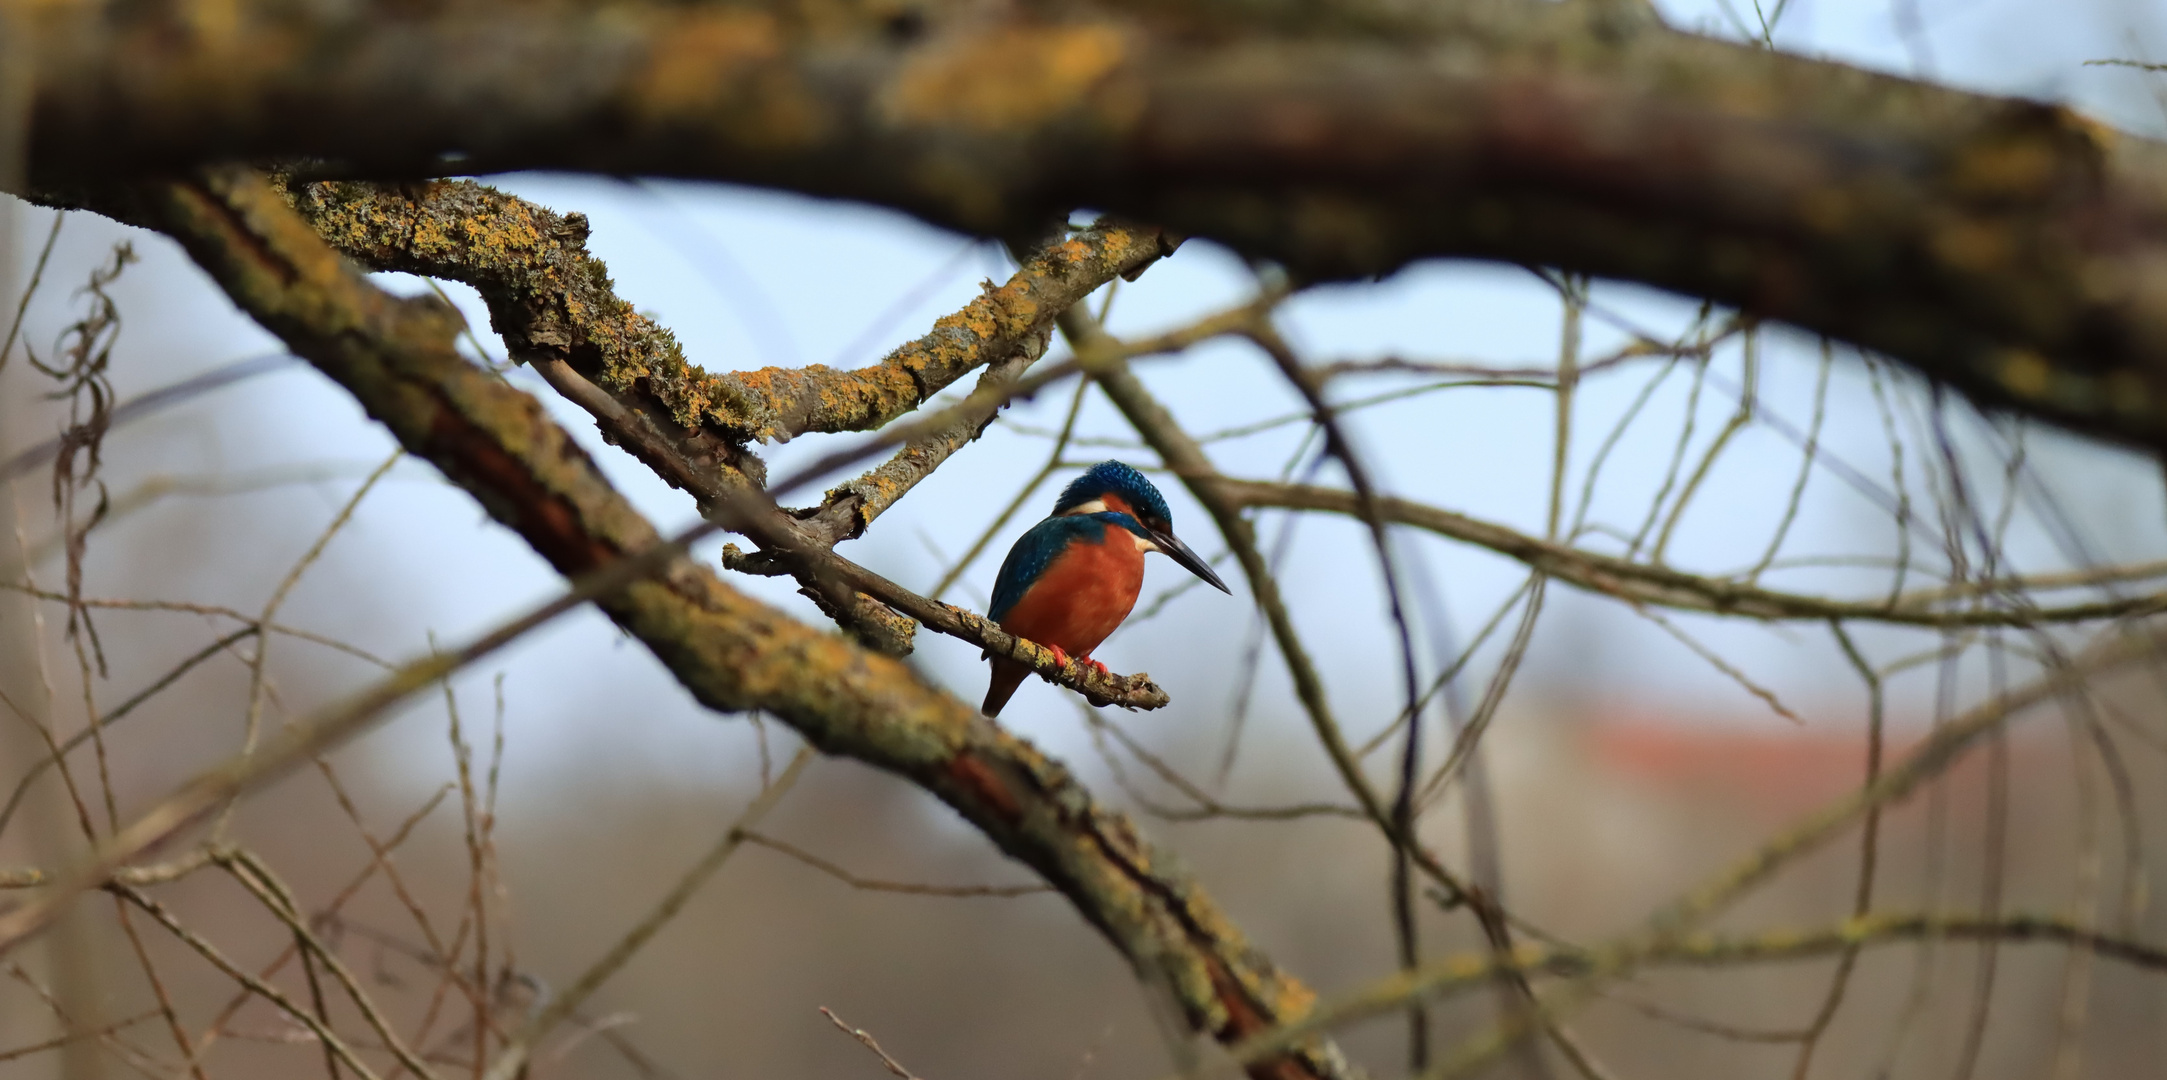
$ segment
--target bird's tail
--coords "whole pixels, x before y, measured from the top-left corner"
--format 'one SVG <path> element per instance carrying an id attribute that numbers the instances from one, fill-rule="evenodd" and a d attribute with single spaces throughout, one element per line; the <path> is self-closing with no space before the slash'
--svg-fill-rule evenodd
<path id="1" fill-rule="evenodd" d="M 982 713 L 989 717 L 996 717 L 1031 671 L 1030 667 L 1002 657 L 993 657 L 991 661 L 991 678 L 988 691 L 981 708 Z"/>

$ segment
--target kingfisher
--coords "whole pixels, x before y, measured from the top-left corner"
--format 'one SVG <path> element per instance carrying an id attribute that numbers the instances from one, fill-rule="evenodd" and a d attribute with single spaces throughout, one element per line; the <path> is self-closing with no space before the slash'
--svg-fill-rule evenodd
<path id="1" fill-rule="evenodd" d="M 1222 592 L 1232 593 L 1211 567 L 1173 533 L 1167 503 L 1157 488 L 1134 467 L 1111 459 L 1094 465 L 1065 487 L 1050 516 L 1024 533 L 1004 560 L 997 577 L 989 616 L 1007 632 L 1048 647 L 1063 666 L 1073 656 L 1104 674 L 1109 669 L 1090 655 L 1130 613 L 1141 591 L 1145 553 L 1160 552 Z M 981 712 L 996 717 L 1032 669 L 1007 657 L 991 656 L 991 682 Z"/>

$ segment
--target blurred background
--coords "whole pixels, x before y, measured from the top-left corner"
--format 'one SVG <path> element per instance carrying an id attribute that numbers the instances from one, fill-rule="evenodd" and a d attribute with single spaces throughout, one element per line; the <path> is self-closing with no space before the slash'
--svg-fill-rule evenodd
<path id="1" fill-rule="evenodd" d="M 48 362 L 98 300 L 83 287 L 128 244 L 137 260 L 111 282 L 110 387 L 120 403 L 207 376 L 229 380 L 118 423 L 97 466 L 110 503 L 81 560 L 97 638 L 69 638 L 65 606 L 0 594 L 0 777 L 11 791 L 43 756 L 34 722 L 68 736 L 200 653 L 206 657 L 72 760 L 81 803 L 48 771 L 0 826 L 0 868 L 54 864 L 86 812 L 103 830 L 102 769 L 121 819 L 238 745 L 246 728 L 254 643 L 215 644 L 282 594 L 267 649 L 264 722 L 292 719 L 439 643 L 461 643 L 561 588 L 548 566 L 423 464 L 402 460 L 352 502 L 395 445 L 349 398 L 238 313 L 168 240 L 85 214 L 55 215 L 11 200 L 0 207 L 6 298 L 39 278 L 0 382 L 5 581 L 62 590 L 66 563 L 43 445 L 66 427 L 69 404 L 22 350 Z M 638 645 L 586 610 L 536 633 L 331 759 L 242 805 L 231 833 L 264 856 L 320 924 L 408 1031 L 435 1013 L 423 1050 L 468 1061 L 472 1015 L 431 965 L 453 938 L 509 999 L 553 992 L 604 952 L 712 842 L 798 745 L 786 726 L 700 709 Z M 1454 866 L 1494 826 L 1505 904 L 1545 932 L 1584 943 L 1631 931 L 1664 904 L 1861 782 L 1870 693 L 1827 625 L 1655 613 L 1552 584 L 1517 658 L 1528 570 L 1481 548 L 1403 530 L 1425 680 L 1471 650 L 1451 693 L 1462 716 L 1493 690 L 1503 696 L 1482 748 L 1491 813 L 1455 795 L 1425 819 L 1424 835 Z M 1591 375 L 1574 400 L 1565 512 L 1590 550 L 1637 554 L 1794 592 L 1869 599 L 1966 575 L 2041 575 L 2167 560 L 2160 463 L 1945 401 L 1901 370 L 1778 327 L 1722 339 L 1707 365 L 1642 357 Z M 926 896 L 860 888 L 775 846 L 749 846 L 537 1059 L 536 1076 L 875 1076 L 881 1065 L 816 1011 L 827 1005 L 927 1080 L 997 1075 L 1154 1078 L 1174 1060 L 1131 973 L 1057 895 Z M 1392 971 L 1385 846 L 1346 818 L 1200 819 L 1160 766 L 1240 808 L 1347 802 L 1249 608 L 1158 561 L 1136 615 L 1097 655 L 1118 672 L 1148 670 L 1174 697 L 1160 712 L 1095 714 L 1061 689 L 1029 682 L 1002 718 L 1183 857 L 1263 950 L 1329 998 Z M 516 174 L 487 180 L 556 210 L 586 213 L 621 295 L 658 317 L 707 368 L 869 364 L 1013 270 L 1003 249 L 876 209 L 711 185 Z M 2048 707 L 2010 727 L 2004 786 L 1978 754 L 1886 818 L 1877 902 L 1887 909 L 2038 911 L 2167 941 L 2167 915 L 2147 900 L 2167 782 L 2160 682 L 2107 682 L 2112 750 Z M 2167 992 L 2158 978 L 2042 945 L 1922 944 L 1866 952 L 1816 1059 L 1814 1076 L 2167 1076 Z M 2086 61 L 2167 57 L 2167 10 L 2146 3 L 1791 0 L 1769 36 L 1777 48 L 2070 104 L 2130 132 L 2167 132 L 2167 76 Z M 1556 284 L 1520 267 L 1441 262 L 1296 296 L 1282 326 L 1311 365 L 1387 358 L 1552 370 L 1571 336 L 1583 364 L 1706 324 L 1695 301 L 1595 282 L 1572 331 Z M 0 1054 L 53 1037 L 57 1007 L 74 1029 L 112 1032 L 0 1060 L 4 1077 L 180 1076 L 132 935 L 198 1027 L 226 1003 L 233 984 L 139 915 L 124 927 L 110 897 L 92 896 L 0 981 Z M 1385 489 L 1538 536 L 1546 529 L 1557 435 L 1552 391 L 1387 372 L 1333 380 Z M 1002 554 L 1082 465 L 1108 457 L 1155 465 L 1103 398 L 1062 385 L 1021 403 L 843 553 L 911 588 L 929 592 L 1046 464 L 1073 405 L 1075 433 L 1053 473 L 941 598 L 982 610 Z M 1831 959 L 1747 968 L 1649 970 L 1571 1018 L 1588 1050 L 1619 1076 L 1788 1076 L 1836 965 Z M 761 832 L 860 878 L 948 886 L 1032 883 L 928 795 L 852 762 L 821 759 Z M 1257 520 L 1342 720 L 1359 741 L 1386 727 L 1401 703 L 1396 644 L 1366 533 L 1354 520 L 1264 512 Z M 1138 369 L 1227 474 L 1338 484 L 1293 393 L 1253 348 L 1219 342 Z M 1890 755 L 2040 669 L 2032 650 L 2082 634 L 1955 634 L 1860 624 L 1847 629 L 1884 678 Z M 1195 240 L 1102 302 L 1117 334 L 1163 331 L 1253 296 L 1253 272 L 1228 251 Z M 1849 913 L 1858 870 L 1856 831 L 1766 885 L 1718 924 L 1739 932 L 1830 924 Z M 269 964 L 292 940 L 229 877 L 198 873 L 156 895 L 243 967 Z M 219 1076 L 282 1076 L 323 1067 L 305 1032 L 258 1001 L 239 1007 L 205 1060 Z M 611 446 L 528 371 L 512 369 L 665 531 L 694 521 L 693 505 Z M 914 666 L 974 702 L 985 665 L 961 642 L 921 633 Z M 1661 5 L 1672 24 L 1757 39 L 1765 12 L 1723 0 Z M 1379 1075 L 1404 1067 L 1397 1020 L 1348 1029 L 1342 1045 Z M 1433 909 L 1421 916 L 1429 955 L 1481 948 L 1469 918 Z M 1494 997 L 1472 994 L 1437 1013 L 1447 1044 L 1493 1021 Z M 1177 529 L 1206 556 L 1223 553 L 1202 512 L 1168 479 Z M 817 625 L 819 613 L 778 580 L 726 578 Z M 448 284 L 488 362 L 504 356 L 473 293 Z M 405 822 L 395 866 L 338 899 Z M 841 445 L 812 436 L 762 453 L 783 465 Z M 2061 600 L 2151 591 L 2143 581 Z"/>

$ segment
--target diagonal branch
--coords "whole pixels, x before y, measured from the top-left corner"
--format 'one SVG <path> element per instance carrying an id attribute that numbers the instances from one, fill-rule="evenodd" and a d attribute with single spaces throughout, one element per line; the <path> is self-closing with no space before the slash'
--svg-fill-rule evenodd
<path id="1" fill-rule="evenodd" d="M 633 581 L 596 601 L 605 613 L 652 652 L 701 703 L 720 710 L 760 709 L 789 723 L 823 752 L 850 756 L 898 775 L 946 802 L 1009 855 L 1027 864 L 1064 895 L 1151 983 L 1169 990 L 1191 1028 L 1227 1043 L 1303 1016 L 1315 996 L 1254 948 L 1195 880 L 1139 835 L 1127 818 L 1105 809 L 1063 768 L 956 698 L 927 685 L 906 667 L 798 622 L 727 587 L 709 570 L 679 558 L 655 578 Z M 271 189 L 247 171 L 224 171 L 196 180 L 138 194 L 135 212 L 161 222 L 240 306 L 356 397 L 412 454 L 431 462 L 567 576 L 634 561 L 661 539 L 533 399 L 462 360 L 453 345 L 458 323 L 434 299 L 399 300 L 378 290 L 320 240 Z M 1351 1072 L 1330 1043 L 1312 1039 L 1251 1069 L 1260 1078 L 1343 1080 Z"/>

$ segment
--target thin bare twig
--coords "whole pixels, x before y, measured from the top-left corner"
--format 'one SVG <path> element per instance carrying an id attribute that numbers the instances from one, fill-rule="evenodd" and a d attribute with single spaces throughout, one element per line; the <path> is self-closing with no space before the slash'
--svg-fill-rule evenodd
<path id="1" fill-rule="evenodd" d="M 818 1010 L 839 1029 L 860 1043 L 877 1056 L 888 1071 L 901 1080 L 920 1080 L 904 1067 L 882 1048 L 874 1037 L 864 1030 L 850 1026 L 826 1006 L 821 1006 Z"/>
<path id="2" fill-rule="evenodd" d="M 998 897 L 1009 898 L 1052 892 L 1051 886 L 1043 884 L 947 886 L 888 881 L 862 877 L 835 863 L 796 846 L 750 829 L 741 829 L 736 831 L 743 841 L 775 851 L 859 890 L 943 897 Z"/>
<path id="3" fill-rule="evenodd" d="M 708 879 L 746 842 L 746 831 L 754 826 L 788 793 L 816 756 L 812 747 L 802 747 L 774 783 L 755 798 L 711 850 L 695 863 L 645 917 L 624 934 L 610 949 L 512 1036 L 483 1075 L 483 1080 L 510 1080 L 520 1074 L 537 1042 L 581 1005 L 676 915 Z"/>
<path id="4" fill-rule="evenodd" d="M 143 910 L 225 975 L 273 1005 L 306 1028 L 318 1039 L 330 1047 L 339 1060 L 365 1080 L 378 1080 L 377 1075 L 357 1056 L 349 1045 L 311 1012 L 298 1006 L 277 989 L 240 968 L 208 941 L 187 928 L 164 906 L 133 887 L 116 881 L 107 881 L 104 886 Z"/>

